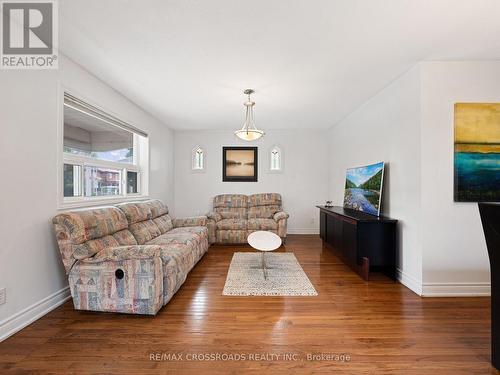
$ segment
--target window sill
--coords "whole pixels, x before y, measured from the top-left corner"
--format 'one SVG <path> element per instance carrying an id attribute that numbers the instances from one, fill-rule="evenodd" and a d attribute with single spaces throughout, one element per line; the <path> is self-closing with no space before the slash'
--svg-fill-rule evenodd
<path id="1" fill-rule="evenodd" d="M 143 201 L 151 198 L 149 196 L 141 195 L 133 195 L 135 196 L 121 197 L 98 198 L 70 201 L 60 202 L 57 209 L 60 211 L 65 210 L 77 208 L 83 208 L 101 206 L 111 205 L 115 205 L 121 203 L 129 202 L 134 201 Z"/>
<path id="2" fill-rule="evenodd" d="M 194 174 L 201 174 L 206 173 L 206 169 L 204 168 L 202 169 L 191 169 L 191 173 Z"/>

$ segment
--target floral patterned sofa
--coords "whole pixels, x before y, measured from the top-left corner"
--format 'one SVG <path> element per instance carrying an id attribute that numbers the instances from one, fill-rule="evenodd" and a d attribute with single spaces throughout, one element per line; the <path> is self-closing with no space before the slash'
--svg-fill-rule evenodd
<path id="1" fill-rule="evenodd" d="M 142 202 L 126 203 L 114 206 L 61 213 L 53 218 L 53 223 L 64 266 L 68 275 L 72 298 L 76 309 L 85 310 L 155 315 L 160 308 L 168 302 L 184 282 L 188 273 L 202 257 L 208 249 L 208 234 L 205 216 L 172 220 L 168 213 L 168 209 L 159 199 Z"/>
<path id="2" fill-rule="evenodd" d="M 288 213 L 283 212 L 281 195 L 276 193 L 262 193 L 253 195 L 229 194 L 217 195 L 213 201 L 213 211 L 207 215 L 208 219 L 207 224 L 209 235 L 209 242 L 221 244 L 239 244 L 246 243 L 248 235 L 253 232 L 259 230 L 264 230 L 273 232 L 277 234 L 284 240 L 286 237 Z"/>

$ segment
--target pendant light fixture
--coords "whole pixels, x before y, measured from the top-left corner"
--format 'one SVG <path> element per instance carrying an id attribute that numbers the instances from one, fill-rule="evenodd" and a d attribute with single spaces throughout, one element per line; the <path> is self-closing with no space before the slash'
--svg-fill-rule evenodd
<path id="1" fill-rule="evenodd" d="M 241 139 L 247 141 L 251 141 L 256 140 L 260 138 L 264 135 L 264 131 L 257 129 L 254 122 L 253 115 L 253 109 L 255 102 L 251 100 L 250 95 L 256 92 L 252 89 L 245 89 L 244 94 L 248 96 L 248 100 L 243 104 L 246 108 L 246 112 L 245 121 L 242 128 L 236 131 L 235 135 Z"/>

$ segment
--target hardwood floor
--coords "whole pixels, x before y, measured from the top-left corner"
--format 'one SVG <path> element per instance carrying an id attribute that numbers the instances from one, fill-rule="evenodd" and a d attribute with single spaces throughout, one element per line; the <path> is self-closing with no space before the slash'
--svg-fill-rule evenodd
<path id="1" fill-rule="evenodd" d="M 335 372 L 349 374 L 498 374 L 490 365 L 490 298 L 421 298 L 403 286 L 377 273 L 368 284 L 338 260 L 327 248 L 323 248 L 318 236 L 295 235 L 288 238 L 286 246 L 280 250 L 294 253 L 318 292 L 318 297 L 226 297 L 221 295 L 232 254 L 236 251 L 250 251 L 249 247 L 227 246 L 210 247 L 209 252 L 191 272 L 186 282 L 168 305 L 161 309 L 156 317 L 150 317 L 73 311 L 71 300 L 0 344 L 0 374 L 29 373 L 99 373 L 122 374 L 159 373 L 193 373 L 197 374 L 226 373 L 238 374 Z M 202 361 L 192 358 L 196 354 L 217 355 L 233 355 L 234 360 Z M 328 358 L 309 360 L 308 355 L 347 354 L 350 360 L 342 362 Z M 157 361 L 149 359 L 157 353 L 164 360 Z M 246 361 L 236 361 L 238 354 L 246 356 Z"/>

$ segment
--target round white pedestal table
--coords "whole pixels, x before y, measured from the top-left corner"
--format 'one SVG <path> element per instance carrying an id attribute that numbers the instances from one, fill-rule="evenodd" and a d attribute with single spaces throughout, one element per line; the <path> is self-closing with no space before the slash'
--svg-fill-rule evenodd
<path id="1" fill-rule="evenodd" d="M 262 252 L 262 268 L 264 276 L 264 279 L 267 279 L 267 268 L 266 264 L 265 257 L 266 252 L 273 251 L 277 249 L 281 246 L 282 242 L 281 238 L 276 234 L 272 232 L 266 231 L 257 231 L 250 234 L 247 239 L 248 242 L 251 247 Z"/>

